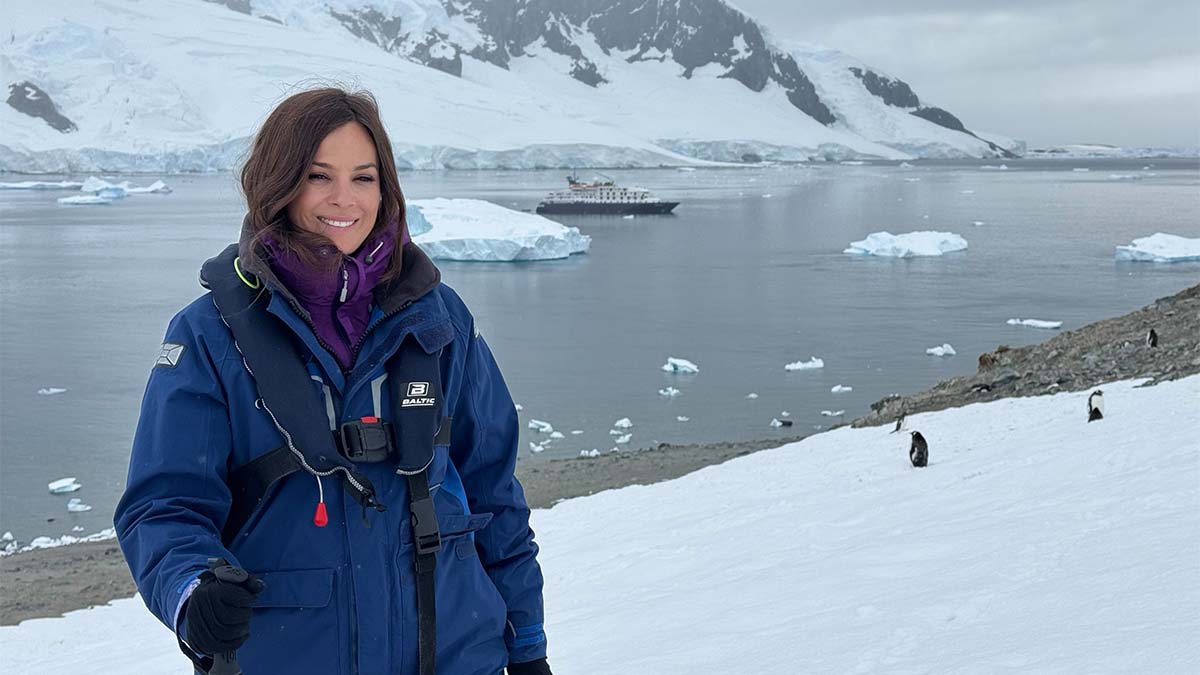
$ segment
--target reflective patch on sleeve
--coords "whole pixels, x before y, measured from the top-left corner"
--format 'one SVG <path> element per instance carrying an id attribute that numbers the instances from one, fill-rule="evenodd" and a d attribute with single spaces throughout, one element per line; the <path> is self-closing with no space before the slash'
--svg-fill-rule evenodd
<path id="1" fill-rule="evenodd" d="M 185 345 L 176 343 L 164 342 L 162 345 L 161 350 L 155 362 L 154 367 L 162 367 L 173 368 L 177 366 L 185 349 Z"/>

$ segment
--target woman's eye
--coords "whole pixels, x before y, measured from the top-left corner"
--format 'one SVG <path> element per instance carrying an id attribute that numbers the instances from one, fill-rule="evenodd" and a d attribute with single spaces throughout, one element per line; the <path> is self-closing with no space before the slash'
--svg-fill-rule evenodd
<path id="1" fill-rule="evenodd" d="M 307 177 L 311 180 L 326 180 L 329 178 L 325 174 L 319 173 L 312 173 Z"/>
<path id="2" fill-rule="evenodd" d="M 372 176 L 363 175 L 365 176 L 360 176 L 355 179 L 359 181 L 367 183 L 374 182 L 375 178 Z"/>

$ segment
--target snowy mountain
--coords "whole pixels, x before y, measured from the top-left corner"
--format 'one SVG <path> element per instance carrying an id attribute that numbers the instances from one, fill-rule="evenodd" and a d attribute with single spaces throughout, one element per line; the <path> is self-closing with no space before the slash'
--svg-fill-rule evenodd
<path id="1" fill-rule="evenodd" d="M 704 162 L 804 161 L 825 159 L 1001 156 L 1019 148 L 1012 141 L 981 139 L 951 113 L 921 100 L 908 84 L 835 51 L 779 44 L 752 18 L 721 0 L 160 0 L 153 3 L 113 0 L 84 3 L 48 0 L 7 9 L 8 34 L 0 45 L 0 83 L 8 85 L 7 105 L 0 107 L 0 171 L 187 171 L 232 169 L 244 155 L 251 134 L 273 104 L 296 88 L 328 82 L 370 89 L 379 98 L 402 168 L 521 168 L 581 166 L 653 166 Z"/>
<path id="2" fill-rule="evenodd" d="M 1200 462 L 1194 430 L 1200 422 L 1200 375 L 1147 387 L 1128 381 L 1102 384 L 1107 403 L 1104 420 L 1087 423 L 1086 391 L 1006 399 L 907 417 L 906 425 L 928 438 L 929 467 L 916 469 L 908 462 L 908 433 L 891 434 L 890 426 L 839 429 L 706 468 L 673 481 L 606 491 L 532 512 L 545 580 L 546 630 L 555 673 L 700 673 L 1104 672 L 1195 673 L 1200 667 L 1195 637 L 1200 631 L 1200 594 L 1196 566 L 1200 551 Z M 108 672 L 143 674 L 178 672 L 185 662 L 170 631 L 155 620 L 138 598 L 0 628 L 0 649 L 9 673 Z"/>

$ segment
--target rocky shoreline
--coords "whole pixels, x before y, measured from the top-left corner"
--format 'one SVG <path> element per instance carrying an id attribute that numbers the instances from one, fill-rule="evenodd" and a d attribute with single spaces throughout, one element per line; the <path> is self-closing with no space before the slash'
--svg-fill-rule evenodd
<path id="1" fill-rule="evenodd" d="M 1147 385 L 1200 373 L 1200 284 L 1131 313 L 1068 331 L 1039 344 L 1016 348 L 1000 347 L 981 356 L 976 374 L 946 380 L 923 392 L 889 397 L 872 404 L 872 412 L 851 422 L 856 427 L 894 423 L 898 415 L 938 410 L 1002 398 L 1087 389 L 1104 382 L 1135 378 L 1149 378 Z M 0 625 L 11 625 L 30 618 L 47 617 L 133 595 L 136 589 L 115 540 L 37 550 L 0 558 Z M 755 441 L 659 446 L 634 452 L 606 454 L 592 459 L 567 459 L 518 465 L 518 473 L 532 508 L 547 508 L 562 500 L 629 485 L 662 482 L 745 454 L 801 440 L 799 436 Z M 1153 348 L 1145 342 L 1150 328 L 1154 328 L 1160 340 Z"/>

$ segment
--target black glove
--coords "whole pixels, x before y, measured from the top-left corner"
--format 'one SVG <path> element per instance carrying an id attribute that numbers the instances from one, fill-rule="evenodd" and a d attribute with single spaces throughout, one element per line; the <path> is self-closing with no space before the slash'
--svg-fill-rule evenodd
<path id="1" fill-rule="evenodd" d="M 507 666 L 507 675 L 552 675 L 547 659 L 543 658 L 533 661 L 518 663 L 509 663 Z"/>
<path id="2" fill-rule="evenodd" d="M 236 575 L 215 575 L 211 570 L 200 574 L 200 583 L 191 593 L 185 610 L 186 624 L 186 642 L 194 650 L 202 654 L 215 655 L 234 651 L 246 642 L 249 636 L 252 607 L 257 596 L 265 587 L 265 583 L 253 575 L 245 573 L 245 580 L 233 581 L 242 571 L 238 569 Z"/>

